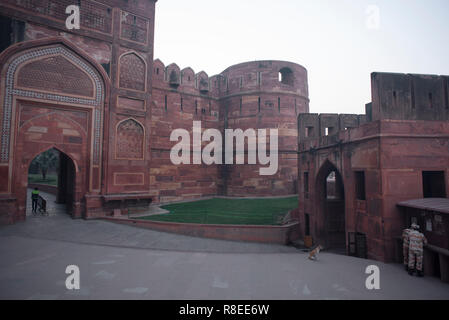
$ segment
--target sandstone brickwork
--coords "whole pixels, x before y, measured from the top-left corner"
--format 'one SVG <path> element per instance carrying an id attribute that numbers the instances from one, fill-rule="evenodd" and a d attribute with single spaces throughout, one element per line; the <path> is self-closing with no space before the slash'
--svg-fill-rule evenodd
<path id="1" fill-rule="evenodd" d="M 299 116 L 299 156 L 298 160 L 299 182 L 299 209 L 297 217 L 302 227 L 302 237 L 308 232 L 316 241 L 331 247 L 335 244 L 330 237 L 332 233 L 332 219 L 341 212 L 343 246 L 350 250 L 349 233 L 360 233 L 366 236 L 367 258 L 386 261 L 394 261 L 397 248 L 397 242 L 407 222 L 397 205 L 401 201 L 426 197 L 424 183 L 425 172 L 433 172 L 440 173 L 444 180 L 442 190 L 438 195 L 449 192 L 449 167 L 448 76 L 443 76 L 378 73 L 372 73 L 372 102 L 366 106 L 366 115 L 304 114 Z M 325 199 L 325 178 L 330 171 L 336 171 L 341 180 L 343 191 L 342 208 L 330 207 L 337 201 Z"/>
<path id="2" fill-rule="evenodd" d="M 75 4 L 80 6 L 80 29 L 66 29 L 66 7 L 75 3 L 67 0 L 5 0 L 0 3 L 0 19 L 11 26 L 10 44 L 0 52 L 1 83 L 0 90 L 0 119 L 1 141 L 0 172 L 0 223 L 11 223 L 25 219 L 27 176 L 28 167 L 35 156 L 51 148 L 59 150 L 75 170 L 74 177 L 66 181 L 75 181 L 70 211 L 74 217 L 94 218 L 109 215 L 117 208 L 125 214 L 131 205 L 147 205 L 151 202 L 161 203 L 220 195 L 237 196 L 266 196 L 295 194 L 297 190 L 297 115 L 309 111 L 307 71 L 298 64 L 281 61 L 261 61 L 245 63 L 230 67 L 218 75 L 210 76 L 205 71 L 197 72 L 188 67 L 182 69 L 175 63 L 167 65 L 153 56 L 154 42 L 155 0 L 124 1 L 120 0 L 80 0 Z M 176 143 L 169 140 L 174 129 L 185 129 L 192 133 L 193 121 L 201 121 L 202 130 L 217 129 L 223 134 L 225 129 L 279 129 L 279 168 L 275 175 L 262 177 L 259 172 L 260 164 L 248 165 L 203 164 L 175 165 L 170 161 L 170 150 Z M 63 173 L 70 177 L 70 171 Z"/>

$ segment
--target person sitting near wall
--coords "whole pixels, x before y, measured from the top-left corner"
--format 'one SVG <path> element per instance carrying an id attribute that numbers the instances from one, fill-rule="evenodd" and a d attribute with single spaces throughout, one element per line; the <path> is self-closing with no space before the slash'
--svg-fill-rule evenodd
<path id="1" fill-rule="evenodd" d="M 39 190 L 36 186 L 32 192 L 31 196 L 32 200 L 32 211 L 33 213 L 37 213 L 38 202 L 39 196 Z"/>
<path id="2" fill-rule="evenodd" d="M 418 276 L 423 278 L 423 267 L 422 269 L 423 261 L 424 245 L 427 245 L 427 240 L 423 233 L 419 232 L 420 226 L 414 223 L 412 226 L 412 230 L 410 231 L 408 236 L 409 240 L 409 249 L 408 268 L 409 266 L 408 274 L 413 275 L 416 270 Z"/>

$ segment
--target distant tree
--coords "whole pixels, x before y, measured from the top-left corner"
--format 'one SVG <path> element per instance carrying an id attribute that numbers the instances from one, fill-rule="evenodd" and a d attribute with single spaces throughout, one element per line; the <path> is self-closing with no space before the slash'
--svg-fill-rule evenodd
<path id="1" fill-rule="evenodd" d="M 52 168 L 56 168 L 57 166 L 58 160 L 58 156 L 55 150 L 51 149 L 42 153 L 33 160 L 33 162 L 37 163 L 40 169 L 42 176 L 43 180 L 46 180 L 46 176 L 49 169 Z"/>

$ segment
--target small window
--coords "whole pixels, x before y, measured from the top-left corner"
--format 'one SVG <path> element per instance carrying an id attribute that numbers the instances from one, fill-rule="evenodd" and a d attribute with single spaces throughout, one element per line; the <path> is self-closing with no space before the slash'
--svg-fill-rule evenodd
<path id="1" fill-rule="evenodd" d="M 287 68 L 282 68 L 279 72 L 279 82 L 281 82 L 283 84 L 292 86 L 294 83 L 294 75 L 291 69 Z"/>
<path id="2" fill-rule="evenodd" d="M 309 174 L 308 172 L 304 172 L 304 179 L 303 184 L 304 182 L 304 188 L 305 198 L 308 199 L 309 197 Z"/>
<path id="3" fill-rule="evenodd" d="M 101 64 L 103 68 L 109 76 L 110 74 L 110 62 L 106 63 L 103 63 Z"/>
<path id="4" fill-rule="evenodd" d="M 165 95 L 165 101 L 164 105 L 165 107 L 165 111 L 167 111 L 167 107 L 168 103 L 167 95 Z"/>
<path id="5" fill-rule="evenodd" d="M 425 171 L 422 173 L 423 187 L 423 194 L 424 198 L 446 198 L 445 177 L 445 171 Z"/>
<path id="6" fill-rule="evenodd" d="M 260 114 L 261 108 L 261 99 L 259 96 L 258 101 L 258 111 Z"/>
<path id="7" fill-rule="evenodd" d="M 305 133 L 305 137 L 308 138 L 313 137 L 314 135 L 314 127 L 306 127 L 305 130 L 306 128 Z"/>
<path id="8" fill-rule="evenodd" d="M 357 200 L 366 200 L 365 181 L 365 172 L 363 171 L 358 171 L 356 172 L 355 173 L 355 178 L 356 196 Z"/>
<path id="9" fill-rule="evenodd" d="M 309 214 L 306 213 L 305 216 L 305 234 L 306 236 L 310 236 L 310 218 Z"/>
<path id="10" fill-rule="evenodd" d="M 20 42 L 24 40 L 25 30 L 25 22 L 12 19 L 4 16 L 0 16 L 0 52 L 7 48 L 11 45 Z"/>

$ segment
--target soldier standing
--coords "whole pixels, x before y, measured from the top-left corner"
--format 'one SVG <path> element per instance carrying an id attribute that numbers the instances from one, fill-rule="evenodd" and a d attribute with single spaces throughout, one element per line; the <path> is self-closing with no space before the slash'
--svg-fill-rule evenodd
<path id="1" fill-rule="evenodd" d="M 423 262 L 423 255 L 424 247 L 427 243 L 427 239 L 419 230 L 419 226 L 416 224 L 412 224 L 412 230 L 410 231 L 408 236 L 409 240 L 409 258 L 408 265 L 409 269 L 408 271 L 411 276 L 414 272 L 416 270 L 419 277 L 423 276 L 422 266 Z"/>
<path id="2" fill-rule="evenodd" d="M 411 228 L 408 228 L 404 229 L 402 234 L 403 246 L 403 261 L 406 271 L 408 271 L 408 266 L 409 248 L 409 234 L 412 230 Z"/>

